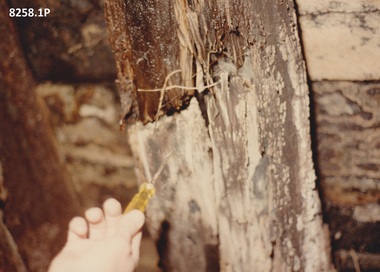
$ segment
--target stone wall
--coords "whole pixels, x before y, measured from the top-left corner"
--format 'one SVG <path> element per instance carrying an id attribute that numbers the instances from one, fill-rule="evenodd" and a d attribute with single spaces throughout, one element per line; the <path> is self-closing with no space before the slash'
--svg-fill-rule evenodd
<path id="1" fill-rule="evenodd" d="M 329 223 L 333 250 L 337 267 L 341 271 L 377 271 L 380 267 L 380 158 L 380 61 L 380 52 L 379 47 L 380 33 L 378 29 L 380 22 L 380 2 L 368 0 L 353 1 L 345 0 L 332 1 L 297 0 L 300 26 L 302 31 L 303 47 L 307 65 L 314 106 L 314 133 L 315 161 L 319 178 L 319 183 L 325 210 L 325 220 Z"/>

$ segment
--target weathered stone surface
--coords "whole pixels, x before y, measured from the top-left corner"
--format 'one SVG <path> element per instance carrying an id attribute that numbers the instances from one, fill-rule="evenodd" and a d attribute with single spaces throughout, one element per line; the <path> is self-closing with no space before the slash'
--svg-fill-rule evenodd
<path id="1" fill-rule="evenodd" d="M 335 252 L 334 256 L 336 260 L 336 264 L 338 271 L 366 271 L 370 272 L 375 271 L 379 271 L 380 263 L 380 254 L 363 253 L 357 252 L 353 250 L 340 250 Z"/>
<path id="2" fill-rule="evenodd" d="M 34 8 L 49 8 L 51 13 L 44 17 L 35 17 L 15 18 L 23 48 L 32 70 L 37 79 L 44 80 L 73 81 L 87 81 L 114 80 L 116 73 L 116 68 L 108 40 L 102 0 L 92 1 L 88 0 L 74 1 L 67 0 L 59 1 L 47 1 L 43 0 L 27 1 L 27 6 L 25 1 L 21 0 L 12 0 L 9 7 Z"/>
<path id="3" fill-rule="evenodd" d="M 64 161 L 69 171 L 72 181 L 84 207 L 97 206 L 101 205 L 105 198 L 111 196 L 121 200 L 124 205 L 135 191 L 136 185 L 133 169 L 134 164 L 128 144 L 126 133 L 119 131 L 118 121 L 120 108 L 113 85 L 100 85 L 88 84 L 70 85 L 46 83 L 37 86 L 37 92 L 45 101 L 50 110 L 50 119 L 56 135 Z"/>
<path id="4" fill-rule="evenodd" d="M 380 23 L 380 2 L 369 0 L 352 1 L 344 0 L 335 1 L 331 0 L 327 1 L 297 0 L 300 15 L 299 20 L 302 32 L 303 45 L 310 78 L 313 80 L 374 80 L 380 78 L 380 52 L 379 48 L 380 34 L 378 30 Z"/>
<path id="5" fill-rule="evenodd" d="M 371 203 L 375 203 L 380 200 L 380 105 L 380 84 L 374 83 L 330 82 L 315 82 L 313 86 L 316 111 L 319 163 L 319 168 L 326 200 L 336 205 L 346 206 Z"/>
<path id="6" fill-rule="evenodd" d="M 325 208 L 325 217 L 329 223 L 335 262 L 339 271 L 351 271 L 346 270 L 360 267 L 361 271 L 377 271 L 380 267 L 380 262 L 375 260 L 380 257 L 380 208 L 379 204 L 380 198 L 380 83 L 326 82 L 314 82 L 313 87 L 316 112 L 319 176 Z"/>
<path id="7" fill-rule="evenodd" d="M 314 13 L 314 14 L 330 12 L 336 12 L 341 13 L 348 12 L 346 13 L 357 12 L 368 12 L 375 11 L 380 9 L 380 2 L 377 0 L 358 0 L 354 1 L 348 0 L 296 0 L 301 15 Z"/>

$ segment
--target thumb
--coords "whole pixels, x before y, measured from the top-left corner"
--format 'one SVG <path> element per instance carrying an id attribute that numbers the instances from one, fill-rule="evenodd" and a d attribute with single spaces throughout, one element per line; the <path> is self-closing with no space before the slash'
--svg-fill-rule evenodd
<path id="1" fill-rule="evenodd" d="M 120 222 L 118 230 L 118 234 L 122 236 L 130 242 L 131 242 L 133 236 L 135 236 L 141 229 L 145 221 L 145 217 L 143 213 L 140 211 L 136 210 L 132 210 L 123 216 Z"/>

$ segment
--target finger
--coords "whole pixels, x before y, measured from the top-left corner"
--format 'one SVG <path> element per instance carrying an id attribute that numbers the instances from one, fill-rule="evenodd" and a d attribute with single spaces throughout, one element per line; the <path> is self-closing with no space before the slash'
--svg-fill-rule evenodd
<path id="1" fill-rule="evenodd" d="M 104 202 L 103 208 L 105 216 L 106 222 L 106 235 L 109 236 L 113 235 L 116 231 L 117 227 L 122 216 L 122 208 L 120 202 L 119 202 L 115 199 L 111 198 Z"/>
<path id="2" fill-rule="evenodd" d="M 106 224 L 103 212 L 100 208 L 91 208 L 85 212 L 85 217 L 87 220 L 89 224 L 89 239 L 95 239 L 102 238 L 105 236 Z"/>
<path id="3" fill-rule="evenodd" d="M 87 238 L 88 230 L 87 224 L 84 218 L 80 217 L 75 217 L 70 221 L 69 225 L 67 242 L 68 241 L 69 242 L 82 239 L 86 239 Z"/>
<path id="4" fill-rule="evenodd" d="M 142 236 L 142 232 L 140 230 L 134 237 L 133 235 L 132 242 L 132 258 L 135 264 L 136 266 L 139 260 L 140 252 L 140 248 Z"/>
<path id="5" fill-rule="evenodd" d="M 141 229 L 144 223 L 145 219 L 145 218 L 144 214 L 140 211 L 136 210 L 133 210 L 122 216 L 120 223 L 117 230 L 117 233 L 125 238 L 129 242 L 131 242 L 133 236 L 137 234 Z"/>

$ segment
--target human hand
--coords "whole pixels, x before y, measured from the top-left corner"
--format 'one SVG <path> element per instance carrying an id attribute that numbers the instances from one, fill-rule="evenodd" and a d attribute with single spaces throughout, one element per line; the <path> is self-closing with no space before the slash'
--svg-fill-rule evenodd
<path id="1" fill-rule="evenodd" d="M 123 215 L 120 203 L 114 199 L 108 199 L 103 206 L 104 212 L 99 208 L 92 208 L 86 211 L 85 216 L 86 220 L 81 217 L 74 217 L 69 224 L 67 243 L 61 251 L 53 260 L 49 268 L 49 272 L 81 272 L 85 271 L 98 272 L 126 272 L 133 271 L 137 265 L 139 257 L 139 251 L 141 239 L 141 228 L 144 222 L 144 215 L 141 211 L 134 210 Z"/>

